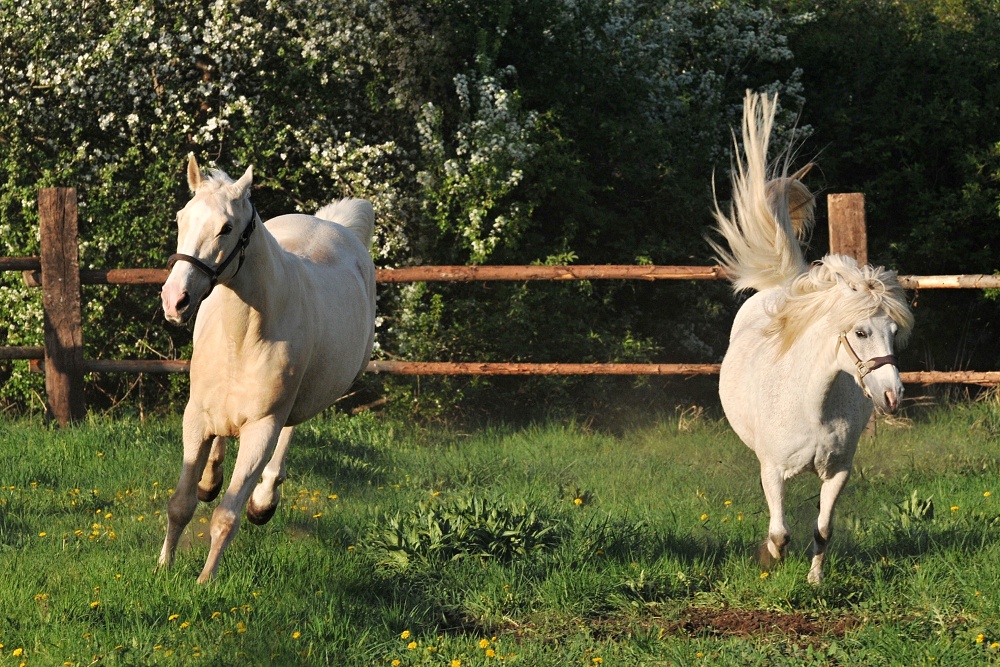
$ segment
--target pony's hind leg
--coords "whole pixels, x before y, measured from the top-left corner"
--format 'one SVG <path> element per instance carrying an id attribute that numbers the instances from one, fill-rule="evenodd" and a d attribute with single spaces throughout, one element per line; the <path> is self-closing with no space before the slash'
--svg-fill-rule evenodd
<path id="1" fill-rule="evenodd" d="M 175 490 L 168 503 L 168 514 L 167 530 L 157 567 L 168 568 L 172 563 L 177 544 L 184 529 L 190 521 L 197 505 L 197 486 L 209 455 L 209 446 L 212 436 L 205 434 L 200 419 L 193 417 L 194 411 L 189 409 L 185 413 L 183 433 L 184 448 L 182 470 Z"/>
<path id="2" fill-rule="evenodd" d="M 266 463 L 275 447 L 284 417 L 269 416 L 265 419 L 243 426 L 240 433 L 240 446 L 230 483 L 219 505 L 214 510 L 210 525 L 211 545 L 205 565 L 198 579 L 198 583 L 205 583 L 213 578 L 218 568 L 223 553 L 238 531 L 241 511 L 246 504 L 253 487 L 253 483 L 260 478 Z"/>
<path id="3" fill-rule="evenodd" d="M 292 438 L 294 427 L 288 426 L 281 430 L 274 452 L 247 504 L 246 513 L 248 520 L 255 525 L 263 525 L 271 519 L 276 511 L 281 497 L 280 486 L 285 480 L 287 476 L 285 465 L 285 460 Z"/>
<path id="4" fill-rule="evenodd" d="M 758 559 L 763 567 L 769 567 L 785 557 L 790 539 L 790 533 L 784 516 L 784 476 L 779 469 L 762 466 L 761 471 L 761 482 L 769 510 L 770 519 L 767 539 L 758 551 Z"/>
<path id="5" fill-rule="evenodd" d="M 215 499 L 221 490 L 223 483 L 222 466 L 226 450 L 226 438 L 222 436 L 216 436 L 212 444 L 205 467 L 198 486 L 197 496 L 200 501 L 209 502 Z"/>
<path id="6" fill-rule="evenodd" d="M 838 472 L 823 481 L 820 493 L 820 499 L 819 514 L 814 532 L 813 549 L 813 556 L 810 570 L 808 574 L 808 581 L 816 586 L 822 582 L 822 569 L 827 545 L 832 535 L 832 516 L 835 504 L 849 477 L 850 469 Z"/>

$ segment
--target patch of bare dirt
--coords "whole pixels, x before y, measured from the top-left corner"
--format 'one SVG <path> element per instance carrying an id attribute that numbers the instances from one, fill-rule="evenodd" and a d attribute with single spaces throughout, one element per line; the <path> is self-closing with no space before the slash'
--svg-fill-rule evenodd
<path id="1" fill-rule="evenodd" d="M 822 618 L 801 613 L 786 613 L 764 610 L 747 610 L 726 608 L 718 609 L 691 607 L 683 612 L 680 619 L 663 625 L 665 632 L 687 634 L 693 636 L 743 636 L 767 634 L 778 634 L 810 638 L 829 637 L 843 638 L 845 632 L 857 624 L 857 620 L 851 617 Z"/>

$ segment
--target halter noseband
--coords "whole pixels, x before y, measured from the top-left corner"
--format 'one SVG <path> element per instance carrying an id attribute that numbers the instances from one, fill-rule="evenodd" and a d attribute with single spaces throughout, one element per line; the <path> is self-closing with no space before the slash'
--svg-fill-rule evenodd
<path id="1" fill-rule="evenodd" d="M 852 348 L 847 338 L 847 334 L 843 332 L 839 334 L 837 348 L 843 345 L 848 352 L 858 370 L 858 379 L 860 384 L 866 395 L 870 397 L 870 393 L 864 383 L 864 377 L 873 371 L 886 365 L 892 365 L 898 367 L 898 361 L 896 356 L 891 354 L 883 356 L 874 357 L 864 362 Z"/>
<path id="2" fill-rule="evenodd" d="M 230 254 L 214 269 L 196 257 L 182 253 L 174 253 L 168 258 L 167 269 L 171 269 L 178 260 L 186 261 L 203 273 L 210 279 L 210 287 L 204 298 L 210 294 L 218 282 L 219 277 L 236 257 L 238 252 L 239 261 L 236 271 L 233 275 L 238 274 L 244 262 L 246 249 L 256 225 L 257 211 L 251 201 L 251 215 L 250 220 L 241 234 L 236 246 Z"/>

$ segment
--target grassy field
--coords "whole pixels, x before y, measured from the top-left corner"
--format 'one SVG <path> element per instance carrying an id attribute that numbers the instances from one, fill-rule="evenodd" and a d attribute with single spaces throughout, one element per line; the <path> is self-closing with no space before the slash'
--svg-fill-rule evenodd
<path id="1" fill-rule="evenodd" d="M 64 431 L 34 421 L 0 422 L 4 454 L 0 468 L 0 665 L 449 665 L 773 665 L 777 664 L 962 665 L 1000 662 L 1000 455 L 1000 405 L 984 401 L 916 411 L 863 440 L 852 480 L 840 502 L 825 583 L 817 589 L 805 583 L 818 482 L 805 476 L 790 484 L 791 557 L 769 573 L 751 558 L 768 525 L 755 459 L 723 422 L 692 410 L 603 432 L 576 423 L 460 430 L 417 427 L 372 416 L 327 417 L 301 427 L 291 454 L 281 509 L 268 526 L 243 525 L 212 585 L 194 583 L 207 551 L 207 522 L 212 506 L 201 505 L 170 572 L 153 572 L 165 525 L 166 502 L 180 467 L 180 421 L 94 421 Z"/>

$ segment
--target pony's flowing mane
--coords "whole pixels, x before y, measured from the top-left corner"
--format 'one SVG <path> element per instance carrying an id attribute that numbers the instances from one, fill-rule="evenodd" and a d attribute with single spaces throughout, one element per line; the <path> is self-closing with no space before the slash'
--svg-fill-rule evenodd
<path id="1" fill-rule="evenodd" d="M 210 194 L 235 183 L 231 177 L 221 169 L 211 169 L 206 172 L 202 172 L 202 177 L 196 191 L 198 193 L 205 193 Z"/>
<path id="2" fill-rule="evenodd" d="M 773 336 L 782 352 L 787 351 L 804 331 L 826 317 L 833 335 L 846 331 L 857 322 L 872 316 L 882 311 L 898 325 L 897 346 L 905 346 L 914 325 L 914 319 L 896 272 L 869 265 L 860 266 L 852 257 L 831 254 L 814 263 L 808 271 L 801 274 L 784 287 L 782 296 L 770 313 L 771 322 L 765 329 L 765 334 Z"/>

